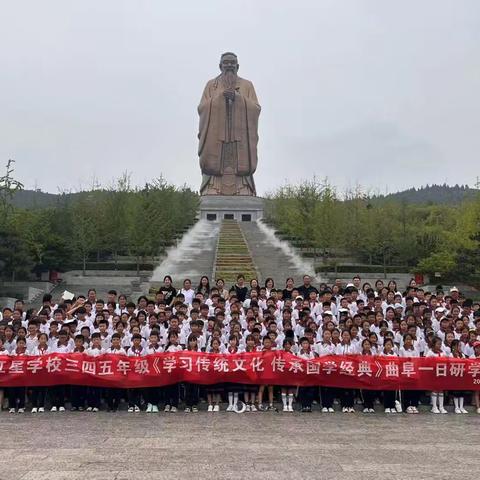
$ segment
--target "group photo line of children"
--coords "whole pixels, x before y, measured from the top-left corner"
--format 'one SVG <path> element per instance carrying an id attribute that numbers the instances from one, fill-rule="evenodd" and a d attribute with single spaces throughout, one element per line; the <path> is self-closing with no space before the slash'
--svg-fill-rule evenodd
<path id="1" fill-rule="evenodd" d="M 241 273 L 234 284 L 228 289 L 222 279 L 216 279 L 212 286 L 207 276 L 203 276 L 196 287 L 186 278 L 178 290 L 169 274 L 152 295 L 139 297 L 135 302 L 114 290 L 107 291 L 103 300 L 93 288 L 69 298 L 56 299 L 45 293 L 40 307 L 27 309 L 22 301 L 17 301 L 13 307 L 3 306 L 0 321 L 0 354 L 18 357 L 56 353 L 82 353 L 95 357 L 104 353 L 141 357 L 154 353 L 187 351 L 223 354 L 281 350 L 306 360 L 329 355 L 353 355 L 415 358 L 422 357 L 480 358 L 480 304 L 463 296 L 455 286 L 445 293 L 440 286 L 433 291 L 426 291 L 413 280 L 401 290 L 394 281 L 377 280 L 373 285 L 356 276 L 348 283 L 320 284 L 317 288 L 308 274 L 297 287 L 293 278 L 287 278 L 280 289 L 270 277 L 262 285 L 254 278 L 248 284 Z M 77 411 L 97 412 L 101 410 L 156 413 L 175 413 L 181 408 L 186 413 L 227 411 L 237 413 L 263 411 L 350 413 L 357 411 L 370 415 L 376 412 L 418 414 L 422 405 L 433 414 L 480 412 L 479 391 L 376 390 L 285 385 L 278 386 L 229 383 L 202 385 L 185 382 L 159 387 L 135 388 L 109 388 L 75 385 L 8 387 L 0 389 L 0 409 L 6 408 L 11 413 L 30 413 Z"/>

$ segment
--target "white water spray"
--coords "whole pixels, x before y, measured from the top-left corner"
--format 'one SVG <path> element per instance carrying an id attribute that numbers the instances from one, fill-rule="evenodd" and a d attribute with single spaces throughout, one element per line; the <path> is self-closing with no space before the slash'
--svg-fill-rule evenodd
<path id="1" fill-rule="evenodd" d="M 263 222 L 258 219 L 257 224 L 259 228 L 265 235 L 268 238 L 271 245 L 282 250 L 285 255 L 288 256 L 292 263 L 296 266 L 298 270 L 302 271 L 311 276 L 314 281 L 321 282 L 322 280 L 315 273 L 314 267 L 312 262 L 298 255 L 292 246 L 287 242 L 278 238 L 275 234 L 274 230 Z"/>
<path id="2" fill-rule="evenodd" d="M 201 263 L 202 258 L 213 255 L 216 247 L 216 239 L 218 235 L 220 226 L 220 222 L 210 222 L 206 220 L 198 220 L 195 225 L 184 234 L 179 244 L 175 246 L 168 248 L 166 257 L 154 271 L 150 281 L 162 281 L 165 275 L 175 276 L 181 279 L 185 277 L 193 277 L 192 280 L 203 275 L 211 275 L 213 263 L 209 267 L 209 271 L 205 271 L 207 267 Z"/>

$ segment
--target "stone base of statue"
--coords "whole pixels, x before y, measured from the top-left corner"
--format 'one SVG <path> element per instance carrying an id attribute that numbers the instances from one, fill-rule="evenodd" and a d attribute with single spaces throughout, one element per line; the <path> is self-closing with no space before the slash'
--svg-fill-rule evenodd
<path id="1" fill-rule="evenodd" d="M 224 195 L 205 195 L 200 197 L 200 219 L 211 221 L 231 220 L 244 221 L 255 221 L 263 218 L 264 202 L 263 198 L 249 195 L 236 195 L 232 196 Z"/>

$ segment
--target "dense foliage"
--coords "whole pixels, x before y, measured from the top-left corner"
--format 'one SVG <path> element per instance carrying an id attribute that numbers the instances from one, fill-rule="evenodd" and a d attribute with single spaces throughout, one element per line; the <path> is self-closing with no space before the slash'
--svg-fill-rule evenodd
<path id="1" fill-rule="evenodd" d="M 402 200 L 373 198 L 358 188 L 340 197 L 330 183 L 313 180 L 297 185 L 284 186 L 269 196 L 266 219 L 283 235 L 298 245 L 309 248 L 327 262 L 341 253 L 353 256 L 360 262 L 379 265 L 407 266 L 413 271 L 440 275 L 445 278 L 466 278 L 480 268 L 480 198 L 478 194 L 457 204 L 412 204 Z"/>
<path id="2" fill-rule="evenodd" d="M 107 260 L 116 264 L 120 256 L 132 256 L 138 267 L 145 258 L 156 256 L 180 234 L 194 222 L 198 208 L 198 195 L 186 187 L 178 188 L 169 184 L 162 178 L 153 180 L 141 188 L 132 188 L 126 175 L 121 177 L 114 187 L 58 196 L 57 202 L 53 206 L 24 209 L 14 206 L 11 201 L 16 192 L 22 188 L 21 184 L 13 183 L 11 168 L 5 177 L 0 177 L 0 274 L 3 279 L 27 277 L 32 271 L 63 270 L 81 265 L 84 270 L 90 260 Z"/>

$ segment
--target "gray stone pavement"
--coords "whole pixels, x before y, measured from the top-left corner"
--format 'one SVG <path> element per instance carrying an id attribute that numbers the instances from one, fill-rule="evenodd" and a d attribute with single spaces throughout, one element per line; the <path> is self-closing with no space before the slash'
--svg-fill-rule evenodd
<path id="1" fill-rule="evenodd" d="M 56 413 L 13 415 L 2 412 L 0 416 L 1 455 L 0 460 L 0 480 L 75 480 L 204 479 L 341 479 L 349 480 L 378 479 L 477 479 L 480 471 L 480 415 L 434 415 L 427 413 L 416 415 L 399 414 L 390 416 L 385 415 L 300 413 L 287 414 L 268 412 L 239 414 L 222 412 L 218 413 L 130 414 L 122 411 L 117 413 Z"/>

